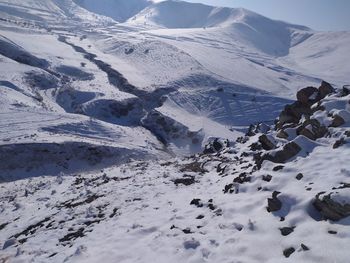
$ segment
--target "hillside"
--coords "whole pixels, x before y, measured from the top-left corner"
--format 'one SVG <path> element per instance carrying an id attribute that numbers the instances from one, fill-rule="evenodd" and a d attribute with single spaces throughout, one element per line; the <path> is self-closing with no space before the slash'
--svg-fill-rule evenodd
<path id="1" fill-rule="evenodd" d="M 350 63 L 350 32 L 318 32 L 307 27 L 274 20 L 241 8 L 226 8 L 176 1 L 153 2 L 144 0 L 0 0 L 0 262 L 249 262 L 334 262 L 347 263 L 350 255 L 348 251 L 350 215 L 349 187 Z"/>
<path id="2" fill-rule="evenodd" d="M 4 195 L 0 197 L 2 218 L 1 230 L 2 258 L 23 262 L 33 261 L 60 262 L 101 262 L 147 262 L 156 258 L 156 262 L 229 262 L 233 259 L 242 262 L 287 262 L 291 260 L 301 262 L 347 262 L 350 218 L 349 181 L 349 157 L 350 91 L 347 87 L 335 93 L 329 84 L 323 82 L 320 88 L 307 88 L 300 91 L 296 102 L 285 107 L 274 127 L 263 124 L 251 127 L 247 134 L 235 141 L 213 140 L 202 153 L 186 158 L 177 158 L 164 161 L 133 162 L 119 166 L 112 166 L 97 172 L 79 173 L 72 176 L 63 173 L 55 177 L 49 176 L 18 181 L 1 185 Z M 319 240 L 328 240 L 326 246 Z"/>

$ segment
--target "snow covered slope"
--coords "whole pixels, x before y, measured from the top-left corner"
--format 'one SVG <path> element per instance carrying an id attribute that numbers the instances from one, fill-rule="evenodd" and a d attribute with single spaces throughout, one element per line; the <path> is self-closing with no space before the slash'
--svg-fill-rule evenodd
<path id="1" fill-rule="evenodd" d="M 309 113 L 308 118 L 286 119 L 282 111 L 278 123 L 269 131 L 266 125 L 253 126 L 248 135 L 234 142 L 215 140 L 204 153 L 183 159 L 177 158 L 166 161 L 134 162 L 89 173 L 79 173 L 74 176 L 63 174 L 23 180 L 1 184 L 0 209 L 1 213 L 0 232 L 1 258 L 18 262 L 177 262 L 247 262 L 251 263 L 310 262 L 332 262 L 347 263 L 350 255 L 348 250 L 350 217 L 349 182 L 350 126 L 350 88 L 335 94 L 325 82 L 320 89 L 302 91 L 298 96 L 298 101 L 286 107 Z M 311 137 L 319 130 L 327 131 L 317 139 Z M 288 135 L 281 137 L 281 130 Z M 262 162 L 258 156 L 265 158 Z"/>
<path id="2" fill-rule="evenodd" d="M 75 3 L 88 10 L 94 13 L 110 17 L 119 22 L 124 22 L 135 15 L 148 6 L 153 2 L 146 0 L 101 0 L 97 1 L 93 0 L 74 0 Z"/>
<path id="3" fill-rule="evenodd" d="M 1 20 L 1 51 L 3 62 L 2 84 L 12 89 L 6 100 L 6 105 L 16 105 L 27 104 L 60 114 L 76 114 L 80 117 L 90 117 L 109 124 L 126 127 L 137 127 L 152 134 L 165 147 L 177 153 L 191 153 L 199 151 L 209 137 L 223 137 L 234 139 L 252 123 L 263 120 L 272 122 L 283 105 L 289 102 L 299 88 L 305 85 L 317 85 L 322 78 L 337 86 L 349 82 L 347 56 L 349 49 L 350 33 L 315 32 L 305 27 L 272 20 L 244 9 L 234 9 L 214 7 L 177 1 L 167 1 L 150 5 L 125 23 L 116 23 L 110 19 L 88 11 L 70 0 L 24 1 L 0 0 L 0 11 L 5 17 Z M 124 20 L 144 4 L 150 4 L 143 1 L 131 2 L 120 2 L 115 15 L 126 14 Z M 108 1 L 96 3 L 85 1 L 78 3 L 91 11 L 97 12 L 97 8 L 113 10 Z"/>

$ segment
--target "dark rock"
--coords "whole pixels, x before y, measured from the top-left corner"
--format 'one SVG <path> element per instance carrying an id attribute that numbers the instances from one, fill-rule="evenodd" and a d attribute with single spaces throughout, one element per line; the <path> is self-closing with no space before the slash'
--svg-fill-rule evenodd
<path id="1" fill-rule="evenodd" d="M 268 202 L 267 211 L 270 212 L 279 211 L 282 207 L 282 202 L 276 197 L 281 193 L 277 191 L 274 191 L 272 194 L 272 198 L 268 198 Z"/>
<path id="2" fill-rule="evenodd" d="M 318 89 L 314 87 L 307 87 L 298 91 L 296 96 L 298 101 L 303 104 L 312 104 L 316 102 L 317 101 Z"/>
<path id="3" fill-rule="evenodd" d="M 215 210 L 216 208 L 216 206 L 214 204 L 210 203 L 209 202 L 208 207 L 210 210 Z"/>
<path id="4" fill-rule="evenodd" d="M 0 224 L 0 230 L 4 229 L 9 223 L 7 221 L 6 223 Z"/>
<path id="5" fill-rule="evenodd" d="M 338 127 L 344 124 L 345 124 L 345 120 L 340 116 L 339 115 L 335 115 L 334 117 L 333 115 L 333 120 L 330 126 L 331 127 Z"/>
<path id="6" fill-rule="evenodd" d="M 326 97 L 326 96 L 335 92 L 335 89 L 328 83 L 324 81 L 322 81 L 321 86 L 319 88 L 319 98 L 322 99 Z"/>
<path id="7" fill-rule="evenodd" d="M 350 137 L 350 130 L 347 130 L 347 132 L 346 130 L 344 134 L 348 137 Z"/>
<path id="8" fill-rule="evenodd" d="M 336 235 L 337 233 L 337 231 L 331 230 L 328 231 L 329 234 Z"/>
<path id="9" fill-rule="evenodd" d="M 297 180 L 301 180 L 303 178 L 303 174 L 302 173 L 298 173 L 296 177 Z"/>
<path id="10" fill-rule="evenodd" d="M 345 138 L 342 138 L 338 140 L 334 143 L 333 148 L 334 149 L 338 148 L 346 143 L 344 139 Z"/>
<path id="11" fill-rule="evenodd" d="M 292 233 L 293 231 L 294 233 L 294 230 L 295 226 L 291 227 L 286 227 L 280 228 L 281 234 L 282 236 L 286 236 Z"/>
<path id="12" fill-rule="evenodd" d="M 228 140 L 222 141 L 224 140 L 218 140 L 220 139 L 216 138 L 211 142 L 210 142 L 206 145 L 205 146 L 205 150 L 204 148 L 203 154 L 212 154 L 218 152 L 222 150 L 226 147 L 229 147 L 229 142 Z"/>
<path id="13" fill-rule="evenodd" d="M 283 169 L 285 167 L 282 165 L 277 165 L 279 166 L 275 166 L 273 169 L 273 171 L 278 171 Z"/>
<path id="14" fill-rule="evenodd" d="M 202 167 L 202 163 L 198 162 L 199 161 L 194 161 L 194 162 L 187 164 L 183 165 L 180 170 L 182 172 L 193 172 L 203 174 L 207 172 L 207 170 L 206 170 Z"/>
<path id="15" fill-rule="evenodd" d="M 254 143 L 249 146 L 250 148 L 250 150 L 254 151 L 258 151 L 262 149 L 263 148 L 261 144 L 257 142 Z"/>
<path id="16" fill-rule="evenodd" d="M 315 119 L 308 119 L 299 127 L 297 129 L 297 135 L 302 135 L 312 140 L 315 140 L 319 138 L 324 137 L 328 131 L 326 127 L 322 125 Z M 311 126 L 311 130 L 308 128 L 307 127 L 307 126 Z"/>
<path id="17" fill-rule="evenodd" d="M 238 177 L 234 178 L 234 180 L 232 180 L 236 183 L 242 184 L 246 182 L 250 182 L 251 181 L 251 177 L 246 173 L 245 172 L 241 173 Z"/>
<path id="18" fill-rule="evenodd" d="M 340 95 L 343 97 L 349 95 L 350 93 L 350 85 L 344 85 L 343 87 Z"/>
<path id="19" fill-rule="evenodd" d="M 187 186 L 195 183 L 195 177 L 193 176 L 185 176 L 187 177 L 179 178 L 175 179 L 174 182 L 175 185 L 183 184 L 183 185 Z"/>
<path id="20" fill-rule="evenodd" d="M 296 251 L 295 250 L 293 247 L 289 247 L 291 248 L 288 248 L 283 251 L 283 255 L 287 258 Z"/>
<path id="21" fill-rule="evenodd" d="M 272 176 L 270 175 L 263 175 L 262 180 L 267 181 L 265 182 L 270 182 L 272 180 Z"/>
<path id="22" fill-rule="evenodd" d="M 202 215 L 199 215 L 195 218 L 198 219 L 202 219 L 206 216 Z"/>
<path id="23" fill-rule="evenodd" d="M 321 214 L 325 219 L 329 219 L 334 221 L 338 221 L 346 217 L 350 216 L 350 204 L 341 204 L 331 199 L 331 193 L 320 198 L 320 195 L 325 193 L 324 192 L 320 192 L 322 193 L 317 194 L 315 200 L 313 201 L 313 205 Z"/>
<path id="24" fill-rule="evenodd" d="M 271 150 L 276 148 L 276 147 L 272 141 L 271 143 L 271 140 L 264 134 L 259 137 L 259 141 L 261 144 L 263 149 L 266 150 Z"/>
<path id="25" fill-rule="evenodd" d="M 294 142 L 290 142 L 285 145 L 284 145 L 283 149 L 278 151 L 273 155 L 267 154 L 263 156 L 262 155 L 261 161 L 267 160 L 271 161 L 275 163 L 284 163 L 288 160 L 296 155 L 301 151 L 301 147 L 297 144 Z"/>
<path id="26" fill-rule="evenodd" d="M 311 249 L 310 248 L 304 244 L 302 242 L 301 247 L 303 251 L 307 251 Z"/>
<path id="27" fill-rule="evenodd" d="M 192 232 L 190 228 L 187 228 L 182 230 L 184 232 L 182 233 L 188 234 L 195 233 L 193 232 Z"/>
<path id="28" fill-rule="evenodd" d="M 275 135 L 279 138 L 286 139 L 288 139 L 289 135 L 283 130 L 281 130 Z"/>
<path id="29" fill-rule="evenodd" d="M 224 193 L 231 193 L 229 194 L 234 193 L 235 189 L 234 190 L 234 186 L 232 183 L 230 184 L 225 185 L 224 189 L 223 190 Z"/>
<path id="30" fill-rule="evenodd" d="M 203 207 L 203 202 L 202 204 L 201 199 L 195 198 L 197 199 L 193 199 L 190 203 L 190 205 L 194 205 L 198 207 Z"/>

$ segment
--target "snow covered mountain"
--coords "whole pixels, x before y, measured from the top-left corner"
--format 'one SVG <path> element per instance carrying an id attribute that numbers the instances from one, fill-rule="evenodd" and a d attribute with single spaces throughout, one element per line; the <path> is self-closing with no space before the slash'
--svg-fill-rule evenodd
<path id="1" fill-rule="evenodd" d="M 349 89 L 341 86 L 350 83 L 350 32 L 317 32 L 306 27 L 270 19 L 245 9 L 224 8 L 177 1 L 154 3 L 144 0 L 0 0 L 0 250 L 0 261 L 32 262 L 150 262 L 284 262 L 289 257 L 298 262 L 347 262 L 349 234 L 348 201 L 349 171 Z M 327 239 L 331 252 L 327 251 L 319 239 Z"/>
<path id="2" fill-rule="evenodd" d="M 124 22 L 141 11 L 152 3 L 150 0 L 101 0 L 97 1 L 93 0 L 74 0 L 75 3 L 88 10 L 94 13 L 110 17 L 119 22 Z"/>

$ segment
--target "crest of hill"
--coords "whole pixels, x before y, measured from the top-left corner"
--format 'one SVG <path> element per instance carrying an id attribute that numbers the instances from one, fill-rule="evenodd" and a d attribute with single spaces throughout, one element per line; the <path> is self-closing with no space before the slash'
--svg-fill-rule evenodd
<path id="1" fill-rule="evenodd" d="M 256 29 L 264 27 L 267 28 L 272 26 L 271 30 L 277 27 L 288 27 L 301 30 L 309 30 L 309 28 L 302 26 L 289 24 L 281 21 L 272 20 L 248 10 L 241 8 L 218 7 L 197 3 L 192 3 L 181 1 L 170 0 L 150 5 L 127 21 L 130 23 L 136 24 L 151 25 L 166 28 L 190 28 L 213 27 L 227 27 L 238 23 L 245 24 L 250 27 Z"/>

